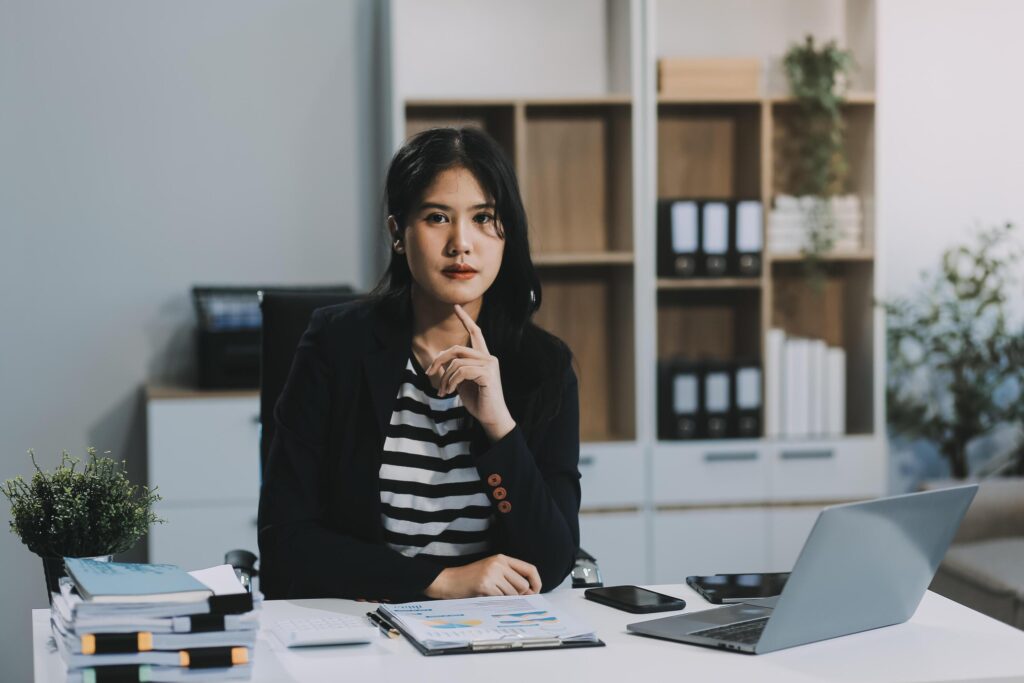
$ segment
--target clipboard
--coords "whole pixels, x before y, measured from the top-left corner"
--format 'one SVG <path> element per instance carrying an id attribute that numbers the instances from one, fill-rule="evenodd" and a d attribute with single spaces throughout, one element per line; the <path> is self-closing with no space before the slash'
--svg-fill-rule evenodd
<path id="1" fill-rule="evenodd" d="M 408 642 L 412 644 L 422 655 L 429 656 L 465 654 L 477 654 L 493 652 L 528 651 L 558 649 L 569 649 L 585 647 L 605 647 L 605 643 L 599 639 L 592 641 L 564 641 L 558 638 L 533 638 L 490 640 L 483 640 L 472 642 L 465 646 L 458 646 L 443 648 L 430 648 L 417 640 L 399 623 L 391 619 L 388 614 L 378 607 L 377 614 L 386 624 L 400 632 Z"/>

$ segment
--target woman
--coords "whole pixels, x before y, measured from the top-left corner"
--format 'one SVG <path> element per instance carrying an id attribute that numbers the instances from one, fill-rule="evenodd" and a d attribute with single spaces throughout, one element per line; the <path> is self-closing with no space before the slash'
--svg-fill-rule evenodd
<path id="1" fill-rule="evenodd" d="M 529 255 L 526 218 L 514 173 L 499 146 L 481 130 L 431 129 L 412 138 L 393 158 L 385 184 L 392 257 L 384 277 L 369 299 L 317 310 L 299 345 L 288 381 L 275 410 L 277 429 L 261 491 L 259 530 L 262 585 L 268 598 L 339 597 L 386 600 L 530 594 L 556 587 L 571 570 L 579 540 L 578 389 L 567 346 L 529 321 L 541 301 L 541 289 Z"/>

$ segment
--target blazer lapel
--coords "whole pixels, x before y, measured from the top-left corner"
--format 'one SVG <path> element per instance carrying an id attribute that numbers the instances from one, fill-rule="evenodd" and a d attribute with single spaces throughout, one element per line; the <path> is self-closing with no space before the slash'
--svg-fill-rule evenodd
<path id="1" fill-rule="evenodd" d="M 410 308 L 407 304 L 399 306 L 378 306 L 373 313 L 373 326 L 374 334 L 380 344 L 379 348 L 365 356 L 363 365 L 372 400 L 379 433 L 383 437 L 386 426 L 389 422 L 395 399 L 402 380 L 402 374 L 411 351 L 412 322 Z"/>

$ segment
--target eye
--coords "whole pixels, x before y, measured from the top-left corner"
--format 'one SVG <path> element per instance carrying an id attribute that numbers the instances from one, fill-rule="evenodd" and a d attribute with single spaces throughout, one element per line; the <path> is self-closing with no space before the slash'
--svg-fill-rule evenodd
<path id="1" fill-rule="evenodd" d="M 436 224 L 442 223 L 447 221 L 447 216 L 442 213 L 438 212 L 432 212 L 426 216 L 426 222 Z"/>
<path id="2" fill-rule="evenodd" d="M 494 216 L 490 213 L 477 213 L 474 219 L 477 223 L 484 224 L 494 223 Z"/>

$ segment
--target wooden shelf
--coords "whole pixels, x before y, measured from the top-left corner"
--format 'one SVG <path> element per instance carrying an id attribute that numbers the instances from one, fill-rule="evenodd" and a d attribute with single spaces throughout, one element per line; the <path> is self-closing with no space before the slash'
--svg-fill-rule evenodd
<path id="1" fill-rule="evenodd" d="M 748 96 L 722 97 L 704 96 L 699 94 L 689 95 L 671 95 L 659 94 L 656 101 L 660 104 L 727 105 L 745 104 L 750 105 L 794 105 L 798 102 L 793 96 L 786 94 L 780 94 L 764 96 Z M 874 105 L 876 100 L 874 92 L 851 92 L 845 97 L 844 105 Z"/>
<path id="2" fill-rule="evenodd" d="M 657 278 L 657 288 L 662 291 L 677 290 L 699 290 L 758 289 L 762 286 L 760 278 L 689 278 L 685 279 L 667 278 Z"/>
<path id="3" fill-rule="evenodd" d="M 519 98 L 437 98 L 411 99 L 406 101 L 406 107 L 465 107 L 470 108 L 477 107 L 552 106 L 556 107 L 567 106 L 589 106 L 628 105 L 632 103 L 632 95 L 615 93 L 580 96 Z"/>
<path id="4" fill-rule="evenodd" d="M 875 256 L 873 250 L 865 249 L 864 250 L 835 252 L 831 252 L 823 254 L 818 257 L 822 262 L 833 262 L 837 263 L 848 262 L 869 262 L 874 260 Z M 805 255 L 801 253 L 778 253 L 766 252 L 765 256 L 767 261 L 775 263 L 798 263 L 804 261 Z"/>
<path id="5" fill-rule="evenodd" d="M 848 92 L 844 100 L 844 105 L 874 105 L 876 100 L 875 93 L 863 91 Z M 783 105 L 796 104 L 796 100 L 793 96 L 786 94 L 767 96 L 766 101 L 774 105 Z"/>
<path id="6" fill-rule="evenodd" d="M 635 255 L 631 252 L 624 251 L 596 252 L 572 252 L 550 253 L 539 253 L 532 256 L 533 261 L 536 266 L 592 266 L 615 265 L 633 265 Z"/>

